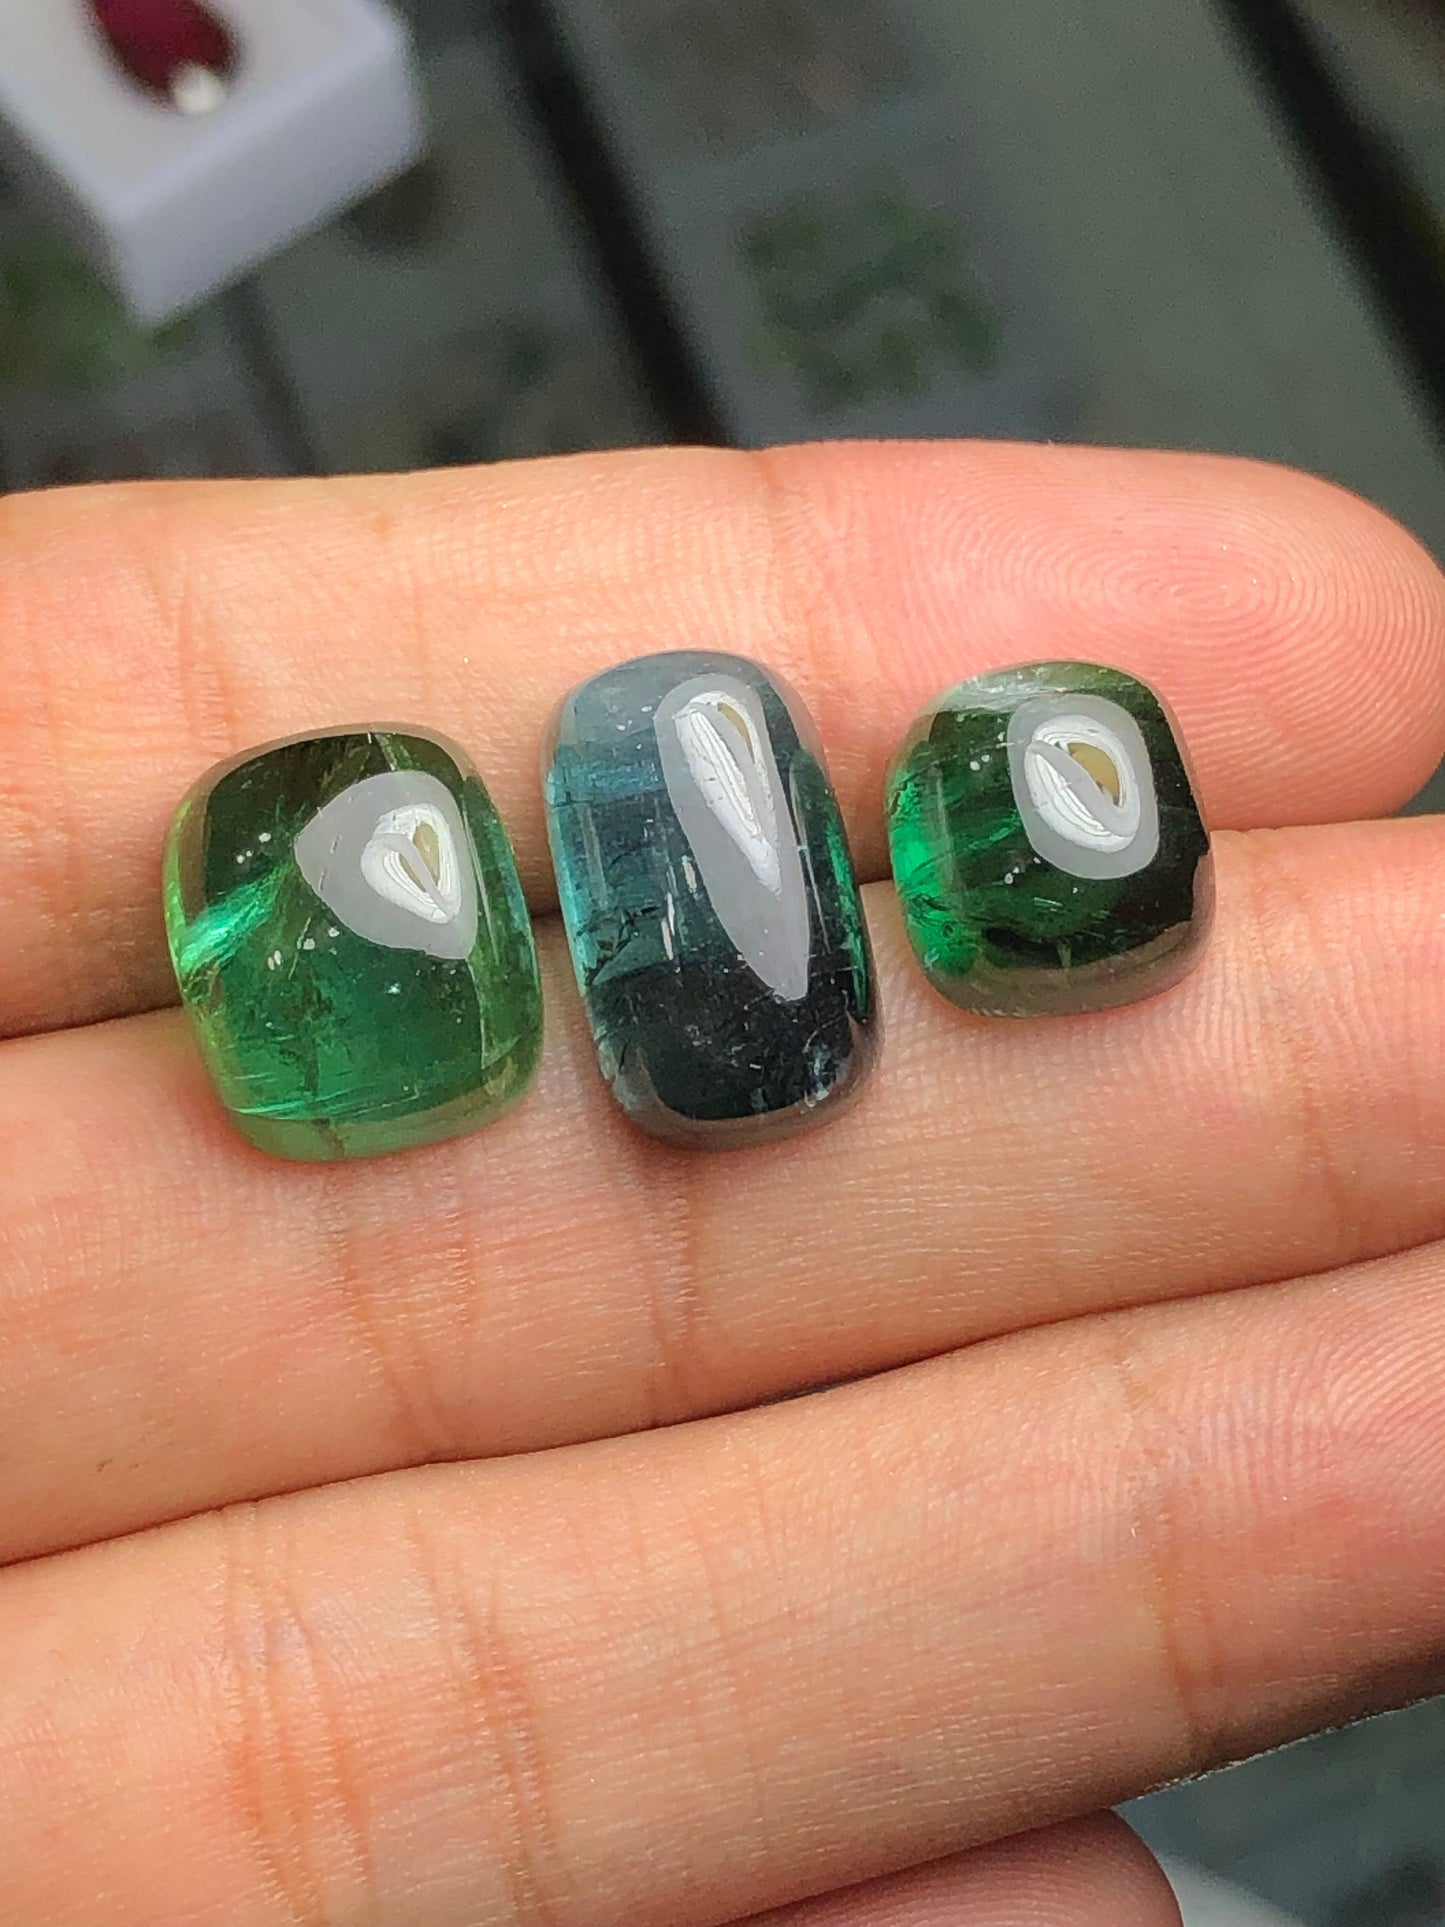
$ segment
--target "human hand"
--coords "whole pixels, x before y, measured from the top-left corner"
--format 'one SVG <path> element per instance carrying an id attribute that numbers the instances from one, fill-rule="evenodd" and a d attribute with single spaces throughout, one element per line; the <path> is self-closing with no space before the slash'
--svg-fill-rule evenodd
<path id="1" fill-rule="evenodd" d="M 1099 1810 L 1150 1785 L 1441 1684 L 1445 1622 L 1445 826 L 1348 821 L 1396 806 L 1445 748 L 1445 582 L 1393 524 L 1317 482 L 1249 465 L 1178 456 L 946 445 L 620 456 L 413 478 L 81 491 L 0 503 L 0 902 L 0 1919 L 17 1927 L 706 1927 L 816 1895 L 789 1927 L 1163 1927 L 1177 1916 L 1160 1875 Z M 224 1120 L 171 996 L 156 877 L 168 813 L 210 761 L 282 733 L 385 718 L 439 728 L 468 745 L 513 832 L 534 907 L 551 909 L 535 760 L 547 713 L 567 685 L 621 657 L 675 645 L 737 649 L 781 669 L 818 716 L 866 878 L 887 1023 L 882 1069 L 862 1104 L 826 1133 L 722 1158 L 671 1151 L 630 1131 L 598 1080 L 555 919 L 541 924 L 550 1040 L 537 1090 L 494 1129 L 411 1155 L 344 1166 L 288 1166 L 255 1154 Z M 1219 925 L 1202 970 L 1164 998 L 1097 1017 L 1025 1023 L 970 1021 L 931 993 L 906 951 L 886 877 L 879 788 L 889 750 L 925 697 L 980 668 L 1043 655 L 1112 660 L 1161 686 L 1180 717 L 1218 842 Z"/>

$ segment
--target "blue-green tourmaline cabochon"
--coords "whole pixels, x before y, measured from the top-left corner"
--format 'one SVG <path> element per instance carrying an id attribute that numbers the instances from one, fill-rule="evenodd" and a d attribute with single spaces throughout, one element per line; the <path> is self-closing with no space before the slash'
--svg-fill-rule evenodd
<path id="1" fill-rule="evenodd" d="M 1115 669 L 1074 662 L 1047 662 L 981 675 L 946 692 L 920 715 L 893 760 L 886 787 L 894 877 L 911 943 L 930 981 L 963 1008 L 991 1015 L 1063 1014 L 1105 1009 L 1152 995 L 1177 983 L 1200 960 L 1213 913 L 1211 849 L 1177 732 L 1160 698 L 1139 680 Z"/>
<path id="2" fill-rule="evenodd" d="M 544 784 L 562 911 L 603 1072 L 623 1109 L 643 1129 L 675 1145 L 723 1148 L 776 1138 L 829 1119 L 861 1088 L 877 1048 L 870 950 L 845 832 L 812 723 L 796 695 L 754 662 L 724 654 L 675 651 L 625 663 L 580 687 L 564 701 L 549 745 Z"/>
<path id="3" fill-rule="evenodd" d="M 172 827 L 165 862 L 165 911 L 177 979 L 212 1078 L 241 1131 L 263 1150 L 292 1159 L 333 1159 L 400 1150 L 467 1131 L 496 1117 L 523 1093 L 538 1059 L 542 1027 L 541 992 L 531 927 L 509 840 L 480 779 L 461 751 L 443 739 L 408 729 L 379 727 L 290 740 L 239 756 L 213 770 L 183 802 Z"/>

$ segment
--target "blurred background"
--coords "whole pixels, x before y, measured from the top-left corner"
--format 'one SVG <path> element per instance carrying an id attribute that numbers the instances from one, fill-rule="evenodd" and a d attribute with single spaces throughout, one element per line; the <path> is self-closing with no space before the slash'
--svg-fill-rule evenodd
<path id="1" fill-rule="evenodd" d="M 1445 561 L 1445 0 L 670 0 L 400 0 L 407 85 L 419 88 L 425 135 L 332 192 L 333 208 L 296 239 L 281 207 L 256 210 L 277 229 L 196 305 L 138 300 L 110 230 L 139 219 L 140 191 L 110 199 L 86 149 L 93 117 L 29 117 L 29 95 L 4 89 L 7 46 L 107 0 L 0 0 L 0 490 L 123 478 L 389 470 L 677 440 L 743 443 L 852 434 L 1024 436 L 1223 450 L 1290 462 L 1334 478 L 1389 508 Z M 1175 1869 L 1191 1927 L 1445 1927 L 1445 1701 L 1358 1726 L 1136 1804 L 1129 1815 Z M 174 86 L 202 155 L 226 138 L 226 113 L 188 71 Z M 249 0 L 210 0 L 236 38 L 243 87 Z M 256 192 L 244 155 L 231 155 L 238 196 Z M 1445 808 L 1441 778 L 1414 807 Z M 155 232 L 178 233 L 162 196 Z M 318 0 L 286 0 L 293 24 Z"/>

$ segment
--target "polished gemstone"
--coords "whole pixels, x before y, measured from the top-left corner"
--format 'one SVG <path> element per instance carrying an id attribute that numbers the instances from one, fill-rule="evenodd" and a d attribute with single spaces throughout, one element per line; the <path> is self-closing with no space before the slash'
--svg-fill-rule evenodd
<path id="1" fill-rule="evenodd" d="M 918 718 L 895 757 L 888 776 L 887 803 L 894 873 L 908 933 L 925 972 L 941 993 L 965 1008 L 993 1015 L 1068 1013 L 1103 1009 L 1152 995 L 1178 982 L 1199 960 L 1213 911 L 1210 845 L 1177 733 L 1158 695 L 1119 669 L 1054 661 L 981 675 L 946 692 Z"/>
<path id="2" fill-rule="evenodd" d="M 459 749 L 428 734 L 379 728 L 292 740 L 245 754 L 212 771 L 182 803 L 165 855 L 165 908 L 176 975 L 210 1071 L 239 1128 L 259 1147 L 286 1158 L 332 1159 L 403 1149 L 472 1129 L 498 1115 L 524 1091 L 538 1058 L 542 1001 L 530 923 L 508 837 L 478 776 Z"/>
<path id="3" fill-rule="evenodd" d="M 797 696 L 751 661 L 723 654 L 675 651 L 622 664 L 577 689 L 563 704 L 549 748 L 546 776 L 549 827 L 568 937 L 604 1074 L 621 1106 L 645 1131 L 680 1146 L 726 1147 L 778 1137 L 830 1118 L 860 1087 L 877 1049 L 869 945 L 845 833 L 813 725 Z"/>
<path id="4" fill-rule="evenodd" d="M 210 113 L 224 102 L 237 60 L 236 42 L 216 14 L 198 0 L 89 0 L 91 12 L 119 61 L 136 81 L 185 115 Z"/>

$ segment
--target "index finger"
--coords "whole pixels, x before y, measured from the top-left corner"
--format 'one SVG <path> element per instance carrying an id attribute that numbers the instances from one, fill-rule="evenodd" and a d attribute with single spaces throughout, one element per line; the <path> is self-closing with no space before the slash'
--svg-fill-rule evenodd
<path id="1" fill-rule="evenodd" d="M 944 443 L 814 446 L 754 454 L 664 451 L 341 482 L 136 486 L 16 498 L 2 505 L 8 564 L 0 589 L 0 860 L 7 941 L 0 951 L 0 1035 L 76 1024 L 173 1001 L 155 884 L 164 826 L 182 792 L 212 761 L 279 735 L 387 716 L 439 727 L 472 750 L 512 831 L 533 903 L 552 901 L 535 770 L 545 717 L 567 686 L 620 658 L 667 646 L 719 647 L 763 658 L 797 685 L 817 713 L 867 880 L 885 873 L 879 785 L 888 754 L 916 708 L 940 686 L 987 666 L 1044 655 L 1110 660 L 1163 688 L 1191 740 L 1210 819 L 1220 827 L 1328 820 L 1389 808 L 1416 788 L 1438 756 L 1445 706 L 1445 583 L 1405 532 L 1358 501 L 1307 477 L 1236 461 L 1146 453 Z"/>

